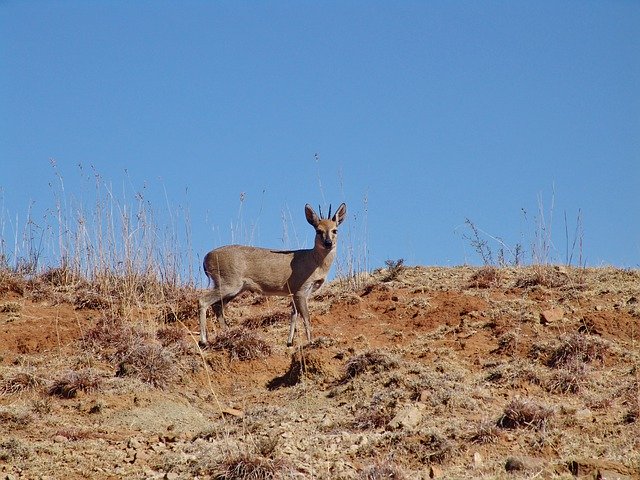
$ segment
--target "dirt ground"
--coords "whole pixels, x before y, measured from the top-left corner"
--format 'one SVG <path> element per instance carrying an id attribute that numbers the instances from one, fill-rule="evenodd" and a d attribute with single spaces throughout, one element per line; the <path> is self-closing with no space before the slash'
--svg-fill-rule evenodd
<path id="1" fill-rule="evenodd" d="M 640 271 L 609 268 L 584 269 L 533 266 L 524 268 L 416 267 L 380 270 L 355 282 L 333 281 L 310 300 L 314 342 L 304 346 L 304 329 L 299 325 L 295 347 L 286 347 L 289 317 L 288 299 L 246 295 L 224 307 L 231 330 L 223 332 L 209 319 L 210 345 L 202 350 L 197 345 L 196 291 L 164 301 L 123 306 L 91 293 L 91 286 L 42 285 L 0 276 L 0 479 L 235 478 L 348 479 L 509 478 L 640 478 Z"/>

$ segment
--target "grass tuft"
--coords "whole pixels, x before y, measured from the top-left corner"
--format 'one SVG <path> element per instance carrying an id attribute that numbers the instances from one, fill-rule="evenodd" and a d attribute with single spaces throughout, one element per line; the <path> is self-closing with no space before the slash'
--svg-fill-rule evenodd
<path id="1" fill-rule="evenodd" d="M 388 354 L 378 351 L 368 351 L 355 356 L 350 359 L 345 366 L 345 374 L 342 380 L 346 381 L 366 372 L 378 373 L 389 370 L 398 366 L 398 361 Z"/>
<path id="2" fill-rule="evenodd" d="M 209 347 L 215 350 L 226 350 L 232 359 L 243 361 L 261 358 L 271 355 L 272 350 L 269 344 L 256 335 L 252 330 L 244 327 L 237 327 L 221 331 L 209 342 Z"/>
<path id="3" fill-rule="evenodd" d="M 279 472 L 283 471 L 284 463 L 265 458 L 257 455 L 242 454 L 236 457 L 228 459 L 221 464 L 218 470 L 213 477 L 217 480 L 268 480 L 276 478 Z"/>
<path id="4" fill-rule="evenodd" d="M 554 413 L 552 409 L 546 406 L 539 404 L 532 400 L 517 398 L 511 401 L 505 408 L 497 423 L 499 427 L 507 429 L 528 428 L 539 430 L 545 429 Z"/>
<path id="5" fill-rule="evenodd" d="M 78 392 L 96 392 L 101 386 L 102 378 L 90 369 L 84 369 L 79 371 L 70 371 L 58 379 L 54 381 L 49 390 L 50 395 L 68 399 L 77 397 Z"/>

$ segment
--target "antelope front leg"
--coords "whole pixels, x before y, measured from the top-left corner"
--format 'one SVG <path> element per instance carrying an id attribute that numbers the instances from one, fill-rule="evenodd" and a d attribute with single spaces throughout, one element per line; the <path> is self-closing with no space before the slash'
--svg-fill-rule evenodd
<path id="1" fill-rule="evenodd" d="M 288 339 L 287 344 L 288 347 L 291 347 L 293 344 L 293 340 L 295 332 L 297 319 L 297 309 L 295 303 L 296 302 L 292 300 L 292 308 L 290 320 L 290 330 Z"/>
<path id="2" fill-rule="evenodd" d="M 304 324 L 306 333 L 307 341 L 311 342 L 312 333 L 311 331 L 311 327 L 306 295 L 294 295 L 294 303 L 295 307 L 303 319 Z"/>
<path id="3" fill-rule="evenodd" d="M 203 298 L 199 298 L 199 316 L 200 338 L 199 343 L 201 346 L 205 346 L 208 344 L 207 335 L 206 313 L 208 308 L 211 305 Z"/>

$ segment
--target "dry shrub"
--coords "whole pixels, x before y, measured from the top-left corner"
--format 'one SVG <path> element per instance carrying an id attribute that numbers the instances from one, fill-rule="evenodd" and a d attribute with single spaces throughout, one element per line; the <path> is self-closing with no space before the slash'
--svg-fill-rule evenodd
<path id="1" fill-rule="evenodd" d="M 247 328 L 252 329 L 263 328 L 274 325 L 283 324 L 287 324 L 290 320 L 290 313 L 285 311 L 278 311 L 268 314 L 259 316 L 251 317 L 245 320 L 242 324 Z"/>
<path id="2" fill-rule="evenodd" d="M 82 281 L 81 277 L 78 274 L 67 267 L 62 266 L 60 267 L 53 267 L 49 268 L 39 275 L 38 279 L 46 284 L 56 287 L 64 287 L 73 286 Z"/>
<path id="3" fill-rule="evenodd" d="M 8 269 L 4 268 L 0 268 L 0 295 L 3 295 L 7 293 L 15 293 L 21 296 L 23 296 L 25 292 L 27 283 L 25 279 L 24 275 L 19 274 L 15 273 Z"/>
<path id="4" fill-rule="evenodd" d="M 500 429 L 495 422 L 489 421 L 482 421 L 475 426 L 473 430 L 469 433 L 468 438 L 471 443 L 478 444 L 491 444 L 496 442 L 500 437 L 501 433 Z"/>
<path id="5" fill-rule="evenodd" d="M 113 304 L 113 299 L 106 295 L 98 292 L 93 291 L 87 288 L 79 288 L 75 294 L 74 307 L 79 310 L 86 309 L 101 311 L 100 310 L 108 310 Z"/>
<path id="6" fill-rule="evenodd" d="M 547 390 L 552 393 L 570 393 L 574 394 L 579 392 L 587 381 L 586 366 L 584 363 L 574 363 L 566 368 L 561 368 L 554 371 L 552 373 L 545 385 Z"/>
<path id="7" fill-rule="evenodd" d="M 58 379 L 54 381 L 52 385 L 49 389 L 49 394 L 68 399 L 75 398 L 80 391 L 87 392 L 93 392 L 99 390 L 103 379 L 95 373 L 92 369 L 84 369 L 77 371 L 70 371 Z"/>
<path id="8" fill-rule="evenodd" d="M 345 374 L 342 381 L 348 381 L 348 380 L 366 372 L 379 373 L 398 367 L 398 361 L 388 354 L 378 351 L 368 351 L 355 356 L 350 359 L 345 366 Z"/>
<path id="9" fill-rule="evenodd" d="M 97 354 L 111 361 L 117 360 L 120 355 L 128 350 L 129 346 L 133 341 L 134 334 L 132 326 L 126 323 L 119 317 L 105 315 L 97 322 L 95 326 L 87 331 L 83 339 L 87 348 L 91 349 Z M 142 332 L 138 332 L 138 336 L 142 335 Z"/>
<path id="10" fill-rule="evenodd" d="M 547 361 L 547 366 L 554 368 L 571 367 L 583 362 L 588 363 L 598 360 L 602 362 L 608 349 L 607 345 L 598 337 L 590 335 L 578 333 L 565 335 L 560 338 L 560 344 L 553 348 Z"/>
<path id="11" fill-rule="evenodd" d="M 467 288 L 488 288 L 495 287 L 499 286 L 501 278 L 500 273 L 498 269 L 492 266 L 485 266 L 474 272 L 469 281 Z"/>
<path id="12" fill-rule="evenodd" d="M 404 449 L 421 463 L 426 464 L 434 463 L 438 464 L 443 463 L 452 458 L 456 450 L 454 443 L 450 440 L 438 432 L 434 431 L 429 431 L 419 436 L 414 436 L 397 439 L 399 447 Z"/>
<path id="13" fill-rule="evenodd" d="M 0 385 L 0 395 L 5 394 L 14 394 L 29 390 L 32 390 L 42 385 L 43 381 L 31 372 L 22 371 L 6 379 L 4 379 Z"/>
<path id="14" fill-rule="evenodd" d="M 541 286 L 549 288 L 555 288 L 563 286 L 568 283 L 569 279 L 568 275 L 556 266 L 537 265 L 532 267 L 532 271 L 527 273 L 524 277 L 519 278 L 516 282 L 515 286 L 519 288 L 527 288 L 537 286 Z"/>
<path id="15" fill-rule="evenodd" d="M 224 461 L 218 468 L 212 477 L 218 480 L 267 480 L 276 478 L 277 475 L 285 469 L 285 463 L 255 455 L 242 454 L 238 456 Z"/>
<path id="16" fill-rule="evenodd" d="M 20 412 L 14 412 L 3 409 L 4 410 L 0 410 L 0 425 L 6 428 L 20 429 L 24 428 L 31 423 L 34 419 L 32 415 L 28 413 Z"/>
<path id="17" fill-rule="evenodd" d="M 0 441 L 0 462 L 5 463 L 14 464 L 22 460 L 27 460 L 31 455 L 30 450 L 22 442 L 14 438 L 13 438 Z M 5 478 L 11 478 L 8 474 Z"/>
<path id="18" fill-rule="evenodd" d="M 531 400 L 516 398 L 511 401 L 505 408 L 502 415 L 497 422 L 498 427 L 509 429 L 522 428 L 545 429 L 553 414 L 553 409 L 539 404 Z"/>
<path id="19" fill-rule="evenodd" d="M 385 260 L 386 270 L 384 277 L 382 279 L 383 282 L 389 282 L 397 279 L 401 273 L 405 270 L 404 259 L 401 258 L 395 261 L 390 259 Z"/>
<path id="20" fill-rule="evenodd" d="M 118 365 L 117 376 L 134 376 L 155 387 L 164 388 L 177 377 L 179 370 L 178 359 L 173 352 L 187 353 L 189 346 L 188 341 L 179 329 L 160 329 L 156 334 L 157 339 L 149 332 L 130 324 L 126 323 L 118 317 L 105 316 L 84 336 L 84 343 L 97 354 L 105 359 Z M 175 345 L 170 344 L 175 340 Z"/>
<path id="21" fill-rule="evenodd" d="M 293 386 L 301 382 L 304 378 L 319 379 L 324 378 L 327 374 L 321 358 L 307 348 L 302 348 L 295 351 L 291 356 L 291 361 L 287 372 L 282 376 L 272 379 L 267 385 L 268 389 L 273 390 L 282 387 L 288 387 Z"/>
<path id="22" fill-rule="evenodd" d="M 144 341 L 131 346 L 118 366 L 117 376 L 134 376 L 156 388 L 166 388 L 171 382 L 177 378 L 179 371 L 177 360 L 171 351 L 156 342 L 148 343 Z"/>
<path id="23" fill-rule="evenodd" d="M 226 350 L 232 359 L 244 361 L 265 357 L 271 355 L 271 347 L 263 340 L 252 331 L 243 327 L 237 327 L 231 329 L 223 330 L 212 339 L 209 343 L 209 347 L 216 350 Z"/>
<path id="24" fill-rule="evenodd" d="M 81 430 L 74 428 L 64 428 L 57 431 L 54 436 L 58 436 L 63 437 L 71 441 L 77 441 L 98 438 L 97 432 L 89 430 Z"/>
<path id="25" fill-rule="evenodd" d="M 377 429 L 385 427 L 393 418 L 395 415 L 395 411 L 392 406 L 375 404 L 358 412 L 354 419 L 352 426 L 355 429 L 360 430 Z"/>
<path id="26" fill-rule="evenodd" d="M 186 289 L 180 289 L 168 294 L 169 299 L 160 312 L 160 320 L 167 323 L 183 322 L 192 318 L 197 318 L 198 314 L 198 299 L 195 291 Z"/>
<path id="27" fill-rule="evenodd" d="M 1 304 L 0 305 L 0 313 L 19 313 L 22 307 L 21 303 L 15 302 L 5 302 Z"/>
<path id="28" fill-rule="evenodd" d="M 179 354 L 189 354 L 192 350 L 192 341 L 184 327 L 176 326 L 167 326 L 159 329 L 156 333 L 156 337 L 157 339 L 163 347 L 168 348 Z"/>
<path id="29" fill-rule="evenodd" d="M 358 476 L 358 480 L 382 480 L 386 479 L 393 480 L 404 480 L 406 477 L 402 470 L 388 459 L 383 461 L 376 461 L 371 465 L 363 469 Z"/>

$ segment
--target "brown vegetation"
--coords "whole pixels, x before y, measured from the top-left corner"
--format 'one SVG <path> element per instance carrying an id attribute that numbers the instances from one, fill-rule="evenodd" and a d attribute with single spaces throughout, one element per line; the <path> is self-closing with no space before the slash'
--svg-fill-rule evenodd
<path id="1" fill-rule="evenodd" d="M 134 277 L 88 279 L 61 267 L 34 276 L 0 268 L 0 474 L 9 478 L 158 478 L 258 479 L 559 478 L 640 478 L 639 404 L 640 271 L 607 268 L 583 269 L 547 266 L 520 267 L 444 268 L 407 267 L 400 260 L 361 280 L 358 286 L 340 281 L 330 283 L 310 303 L 317 339 L 311 344 L 287 349 L 289 301 L 246 295 L 225 307 L 231 328 L 212 337 L 206 349 L 197 346 L 197 290 Z"/>

